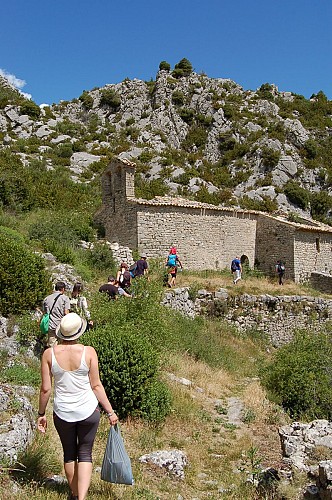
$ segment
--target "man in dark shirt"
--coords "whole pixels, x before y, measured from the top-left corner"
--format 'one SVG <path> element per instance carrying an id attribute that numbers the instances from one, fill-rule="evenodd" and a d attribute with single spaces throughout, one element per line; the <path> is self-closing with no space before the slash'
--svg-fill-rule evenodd
<path id="1" fill-rule="evenodd" d="M 148 274 L 148 270 L 147 255 L 144 253 L 141 254 L 141 259 L 139 259 L 136 263 L 135 277 L 147 275 Z"/>
<path id="2" fill-rule="evenodd" d="M 109 276 L 108 278 L 108 282 L 100 287 L 98 292 L 107 293 L 110 299 L 114 300 L 117 298 L 118 292 L 118 288 L 119 287 L 115 286 L 115 279 L 113 276 Z"/>

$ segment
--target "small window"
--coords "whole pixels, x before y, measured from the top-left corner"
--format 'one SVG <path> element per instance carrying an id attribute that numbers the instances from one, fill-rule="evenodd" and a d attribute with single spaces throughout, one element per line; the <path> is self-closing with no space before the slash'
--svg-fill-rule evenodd
<path id="1" fill-rule="evenodd" d="M 320 252 L 320 238 L 318 238 L 320 237 L 316 238 L 316 251 L 319 252 Z"/>

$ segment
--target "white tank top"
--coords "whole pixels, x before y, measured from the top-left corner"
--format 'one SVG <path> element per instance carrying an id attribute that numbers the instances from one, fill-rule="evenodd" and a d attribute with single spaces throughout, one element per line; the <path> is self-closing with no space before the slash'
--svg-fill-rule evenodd
<path id="1" fill-rule="evenodd" d="M 84 346 L 80 365 L 77 370 L 67 371 L 60 367 L 56 359 L 53 347 L 52 350 L 52 364 L 51 371 L 54 377 L 54 412 L 60 418 L 68 422 L 74 422 L 83 420 L 92 415 L 98 405 L 98 401 L 91 387 L 89 377 L 89 368 L 86 363 L 85 358 L 85 346 Z"/>

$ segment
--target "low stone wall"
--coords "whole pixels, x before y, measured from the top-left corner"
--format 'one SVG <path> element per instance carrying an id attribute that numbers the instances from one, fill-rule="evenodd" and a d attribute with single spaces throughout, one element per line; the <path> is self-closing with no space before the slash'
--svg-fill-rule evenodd
<path id="1" fill-rule="evenodd" d="M 310 282 L 311 286 L 317 290 L 318 290 L 324 293 L 332 294 L 332 275 L 328 273 L 311 272 Z"/>
<path id="2" fill-rule="evenodd" d="M 192 318 L 200 314 L 222 318 L 243 332 L 252 329 L 260 331 L 268 336 L 272 344 L 277 347 L 289 342 L 293 337 L 294 329 L 313 327 L 321 325 L 327 320 L 332 320 L 332 300 L 325 299 L 308 296 L 279 296 L 263 295 L 257 296 L 245 294 L 233 297 L 228 295 L 227 289 L 221 289 L 213 293 L 202 290 L 198 291 L 195 301 L 190 299 L 188 288 L 180 288 L 169 291 L 165 294 L 163 303 L 167 306 L 177 310 L 183 314 Z"/>

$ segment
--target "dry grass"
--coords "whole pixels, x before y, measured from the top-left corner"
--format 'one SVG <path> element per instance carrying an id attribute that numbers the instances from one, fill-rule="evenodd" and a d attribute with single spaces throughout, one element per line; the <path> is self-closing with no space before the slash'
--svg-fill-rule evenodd
<path id="1" fill-rule="evenodd" d="M 155 427 L 136 420 L 129 420 L 122 425 L 122 433 L 128 452 L 131 457 L 135 481 L 135 487 L 108 484 L 101 481 L 99 471 L 94 471 L 88 499 L 97 499 L 124 500 L 137 499 L 156 500 L 177 499 L 180 494 L 184 499 L 199 498 L 220 498 L 219 488 L 227 489 L 227 498 L 239 500 L 251 500 L 255 498 L 253 491 L 245 483 L 246 475 L 239 470 L 245 465 L 245 455 L 252 446 L 258 446 L 260 455 L 264 464 L 271 466 L 278 466 L 281 458 L 279 440 L 275 424 L 268 423 L 273 410 L 258 380 L 245 378 L 241 379 L 237 374 L 232 375 L 224 370 L 211 368 L 201 361 L 195 361 L 187 355 L 170 354 L 167 371 L 190 380 L 193 384 L 188 387 L 169 379 L 166 372 L 164 376 L 172 391 L 175 407 L 163 426 Z M 182 449 L 188 456 L 189 464 L 186 469 L 184 482 L 175 478 L 163 470 L 147 464 L 141 464 L 137 459 L 143 454 L 162 449 L 175 449 Z M 235 394 L 242 399 L 246 408 L 255 412 L 255 420 L 237 427 L 228 424 L 226 416 L 216 410 L 216 400 L 221 400 L 223 405 L 227 405 L 227 398 Z M 29 484 L 21 488 L 18 493 L 12 492 L 8 495 L 8 485 L 0 490 L 0 498 L 18 498 L 25 500 L 33 497 L 37 500 L 60 500 L 68 498 L 63 488 L 48 489 L 34 484 Z M 98 433 L 94 449 L 94 468 L 101 465 L 108 432 L 108 424 L 103 416 Z M 61 462 L 62 451 L 51 417 L 51 404 L 48 410 L 49 422 L 47 446 L 57 453 Z"/>
<path id="2" fill-rule="evenodd" d="M 265 294 L 269 294 L 274 296 L 279 295 L 300 295 L 323 296 L 331 299 L 331 295 L 321 293 L 309 287 L 294 283 L 292 280 L 285 280 L 284 286 L 279 286 L 277 278 L 261 277 L 250 276 L 243 275 L 243 279 L 234 287 L 231 273 L 227 274 L 224 272 L 203 271 L 190 274 L 186 272 L 178 274 L 176 286 L 181 287 L 188 286 L 188 287 L 196 285 L 209 291 L 214 291 L 220 288 L 226 288 L 230 295 L 239 295 L 245 293 L 258 295 Z"/>

